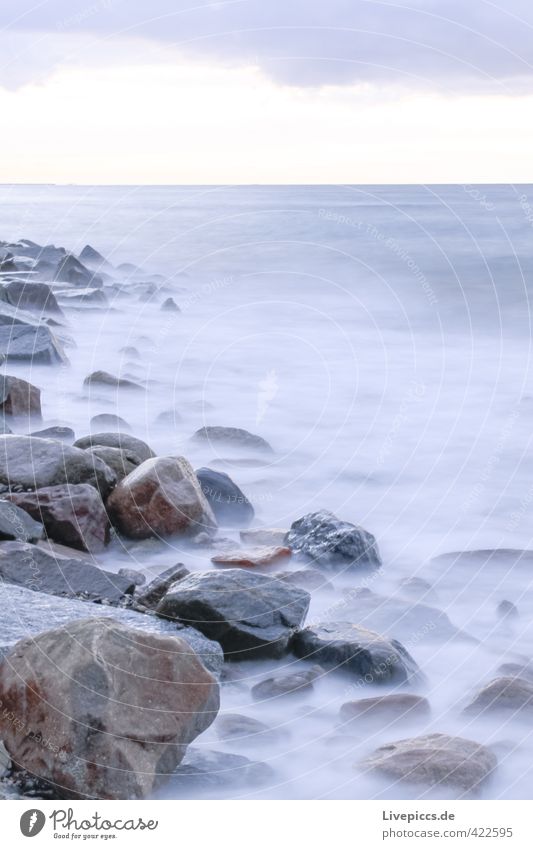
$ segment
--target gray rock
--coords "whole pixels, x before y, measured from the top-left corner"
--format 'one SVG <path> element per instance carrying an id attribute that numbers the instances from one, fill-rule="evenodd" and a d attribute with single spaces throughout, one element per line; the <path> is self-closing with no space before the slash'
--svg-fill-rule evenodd
<path id="1" fill-rule="evenodd" d="M 7 282 L 3 285 L 1 295 L 10 304 L 15 307 L 33 312 L 61 314 L 61 310 L 54 294 L 49 285 L 43 282 L 26 281 L 21 279 L 15 279 Z"/>
<path id="2" fill-rule="evenodd" d="M 36 521 L 24 510 L 7 500 L 0 499 L 0 540 L 20 540 L 24 542 L 33 542 L 39 540 L 44 535 L 44 530 L 43 526 L 40 522 Z"/>
<path id="3" fill-rule="evenodd" d="M 66 254 L 59 262 L 55 270 L 54 279 L 60 282 L 65 282 L 78 287 L 87 288 L 100 288 L 103 284 L 102 279 L 92 271 L 86 268 L 77 258 L 70 254 Z"/>
<path id="4" fill-rule="evenodd" d="M 294 635 L 291 646 L 296 656 L 319 664 L 326 669 L 344 671 L 369 683 L 377 683 L 395 681 L 404 682 L 416 677 L 420 674 L 417 664 L 401 643 L 347 622 L 327 622 L 305 628 Z"/>
<path id="5" fill-rule="evenodd" d="M 511 602 L 507 600 L 502 600 L 497 607 L 497 613 L 500 618 L 506 618 L 513 619 L 518 618 L 519 615 L 517 607 Z"/>
<path id="6" fill-rule="evenodd" d="M 118 388 L 139 391 L 144 391 L 143 387 L 133 381 L 126 379 L 117 377 L 105 371 L 100 370 L 92 373 L 84 379 L 84 386 L 103 386 L 116 389 Z"/>
<path id="7" fill-rule="evenodd" d="M 112 267 L 108 261 L 95 249 L 91 245 L 86 245 L 79 254 L 79 259 L 84 265 L 96 270 L 105 269 L 103 268 L 111 269 Z"/>
<path id="8" fill-rule="evenodd" d="M 51 426 L 41 430 L 30 433 L 30 436 L 41 438 L 60 440 L 70 444 L 74 443 L 75 437 L 75 433 L 72 428 L 64 426 Z"/>
<path id="9" fill-rule="evenodd" d="M 115 431 L 119 431 L 127 433 L 131 433 L 131 427 L 124 419 L 117 415 L 108 413 L 102 413 L 91 418 L 90 423 L 91 430 L 100 431 L 104 428 L 111 428 Z"/>
<path id="10" fill-rule="evenodd" d="M 136 604 L 148 609 L 155 609 L 164 596 L 170 588 L 172 586 L 190 574 L 189 570 L 181 563 L 179 563 L 165 570 L 147 585 L 141 592 L 137 594 L 135 600 Z"/>
<path id="11" fill-rule="evenodd" d="M 133 569 L 127 567 L 123 567 L 118 570 L 118 574 L 130 581 L 134 584 L 136 588 L 145 584 L 146 582 L 146 577 L 141 571 Z"/>
<path id="12" fill-rule="evenodd" d="M 533 683 L 533 663 L 521 663 L 507 662 L 500 666 L 497 671 L 498 677 L 516 677 L 523 678 Z"/>
<path id="13" fill-rule="evenodd" d="M 115 474 L 102 460 L 78 448 L 67 445 L 57 440 L 45 439 L 31 436 L 3 435 L 0 439 L 0 484 L 18 485 L 30 490 L 66 483 L 88 483 L 99 490 L 104 499 L 116 482 Z"/>
<path id="14" fill-rule="evenodd" d="M 232 447 L 249 449 L 262 452 L 273 453 L 273 450 L 269 443 L 261 437 L 240 428 L 217 426 L 207 426 L 196 431 L 192 438 L 194 441 L 209 444 L 214 446 L 223 445 Z"/>
<path id="15" fill-rule="evenodd" d="M 533 683 L 527 679 L 514 676 L 496 678 L 482 688 L 465 710 L 469 714 L 516 713 L 526 714 L 530 717 L 533 716 Z"/>
<path id="16" fill-rule="evenodd" d="M 26 418 L 28 421 L 41 419 L 41 404 L 40 400 L 41 392 L 39 388 L 24 380 L 13 376 L 5 375 L 0 375 L 0 414 L 3 416 L 10 416 L 16 418 Z"/>
<path id="17" fill-rule="evenodd" d="M 168 785 L 168 794 L 175 798 L 197 797 L 199 793 L 209 795 L 209 793 L 218 794 L 226 792 L 230 789 L 240 787 L 247 788 L 264 785 L 274 780 L 275 774 L 268 764 L 251 760 L 243 756 L 235 754 L 189 747 L 183 761 L 175 771 Z"/>
<path id="18" fill-rule="evenodd" d="M 196 628 L 210 638 L 218 641 L 222 645 L 227 659 L 253 659 L 257 657 L 281 657 L 288 649 L 290 639 L 295 629 L 301 625 L 308 611 L 310 597 L 307 592 L 261 574 L 251 573 L 238 569 L 229 569 L 225 571 L 212 571 L 191 574 L 169 590 L 157 607 L 157 612 L 160 616 L 181 621 Z"/>
<path id="19" fill-rule="evenodd" d="M 58 340 L 47 325 L 34 326 L 25 324 L 15 324 L 11 325 L 0 325 L 0 354 L 9 362 L 29 362 L 50 365 L 66 364 L 68 360 Z"/>
<path id="20" fill-rule="evenodd" d="M 253 519 L 255 514 L 253 506 L 237 485 L 227 474 L 207 468 L 201 468 L 195 471 L 203 492 L 214 514 L 218 524 L 229 526 L 236 526 L 249 524 Z"/>
<path id="21" fill-rule="evenodd" d="M 104 446 L 114 448 L 118 448 L 130 452 L 138 457 L 142 462 L 156 456 L 151 448 L 143 441 L 131 435 L 119 432 L 103 432 L 99 433 L 93 433 L 79 439 L 75 442 L 75 447 L 86 449 L 95 446 Z"/>
<path id="22" fill-rule="evenodd" d="M 84 449 L 90 454 L 102 460 L 115 474 L 117 483 L 124 479 L 128 475 L 138 466 L 142 463 L 137 455 L 130 451 L 104 446 L 96 446 Z"/>
<path id="23" fill-rule="evenodd" d="M 60 301 L 63 306 L 68 306 L 72 304 L 87 304 L 93 306 L 102 306 L 107 307 L 109 303 L 107 296 L 102 288 L 81 288 L 73 291 L 58 291 L 57 295 Z"/>
<path id="24" fill-rule="evenodd" d="M 161 308 L 162 311 L 173 312 L 181 312 L 179 307 L 171 296 L 162 303 Z"/>
<path id="25" fill-rule="evenodd" d="M 426 698 L 408 693 L 395 693 L 393 694 L 350 701 L 343 704 L 340 709 L 340 717 L 343 722 L 355 722 L 360 725 L 371 723 L 382 725 L 400 721 L 410 721 L 427 718 L 431 712 L 430 704 Z"/>
<path id="26" fill-rule="evenodd" d="M 488 748 L 467 739 L 440 734 L 429 734 L 423 736 L 392 742 L 379 748 L 360 764 L 364 769 L 372 772 L 377 771 L 388 778 L 418 784 L 422 784 L 429 788 L 441 785 L 456 787 L 460 791 L 475 792 L 486 781 L 497 766 L 497 758 Z"/>
<path id="27" fill-rule="evenodd" d="M 312 569 L 300 569 L 302 570 L 276 572 L 275 577 L 295 586 L 300 587 L 310 592 L 317 590 L 323 590 L 332 591 L 334 588 L 332 583 L 325 577 L 323 573 L 318 570 Z"/>
<path id="28" fill-rule="evenodd" d="M 251 694 L 254 699 L 260 701 L 281 697 L 299 695 L 306 693 L 313 689 L 313 682 L 327 673 L 321 666 L 314 666 L 307 669 L 303 669 L 290 673 L 277 675 L 264 679 L 252 687 Z"/>
<path id="29" fill-rule="evenodd" d="M 285 543 L 302 556 L 320 566 L 329 568 L 358 567 L 377 569 L 381 567 L 381 560 L 374 536 L 359 526 L 340 520 L 333 514 L 328 511 L 324 510 L 308 514 L 293 523 L 285 539 Z"/>
<path id="30" fill-rule="evenodd" d="M 214 730 L 219 739 L 247 745 L 265 744 L 269 745 L 287 736 L 287 732 L 283 729 L 275 729 L 260 721 L 255 718 L 235 713 L 223 713 L 218 717 L 214 726 Z"/>

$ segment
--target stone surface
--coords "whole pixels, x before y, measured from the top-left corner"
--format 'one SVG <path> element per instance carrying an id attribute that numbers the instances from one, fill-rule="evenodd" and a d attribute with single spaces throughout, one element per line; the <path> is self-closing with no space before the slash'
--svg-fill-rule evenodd
<path id="1" fill-rule="evenodd" d="M 19 418 L 24 417 L 29 420 L 32 419 L 41 420 L 41 404 L 40 399 L 41 393 L 40 389 L 25 380 L 15 377 L 7 375 L 0 375 L 0 414 L 4 416 L 9 416 Z"/>
<path id="2" fill-rule="evenodd" d="M 2 286 L 2 297 L 6 299 L 8 303 L 15 307 L 25 310 L 41 313 L 50 313 L 61 314 L 61 310 L 54 294 L 49 285 L 43 282 L 37 282 L 15 279 L 7 282 Z"/>
<path id="3" fill-rule="evenodd" d="M 182 312 L 172 297 L 169 297 L 162 303 L 161 308 L 162 311 L 173 312 Z"/>
<path id="4" fill-rule="evenodd" d="M 393 742 L 379 748 L 360 764 L 365 770 L 381 772 L 388 778 L 424 785 L 429 788 L 441 785 L 451 786 L 463 791 L 474 792 L 486 781 L 497 766 L 497 758 L 488 748 L 467 739 L 440 734 L 430 734 Z"/>
<path id="5" fill-rule="evenodd" d="M 167 787 L 168 798 L 197 798 L 200 793 L 208 798 L 211 793 L 214 798 L 220 798 L 220 793 L 226 793 L 231 788 L 247 790 L 251 787 L 264 785 L 274 780 L 276 774 L 268 764 L 251 760 L 243 756 L 232 753 L 190 747 L 181 764 L 175 771 Z"/>
<path id="6" fill-rule="evenodd" d="M 66 364 L 68 360 L 60 343 L 48 326 L 42 325 L 15 324 L 11 326 L 0 323 L 0 355 L 8 362 L 29 362 L 37 364 L 56 365 Z"/>
<path id="7" fill-rule="evenodd" d="M 308 692 L 313 689 L 313 682 L 327 673 L 321 666 L 316 665 L 306 669 L 301 669 L 294 672 L 272 676 L 261 681 L 252 687 L 251 694 L 254 699 L 259 701 L 288 696 L 297 696 Z"/>
<path id="8" fill-rule="evenodd" d="M 134 590 L 134 584 L 128 579 L 95 566 L 91 561 L 63 556 L 57 552 L 47 551 L 42 547 L 18 541 L 0 542 L 0 580 L 39 592 L 55 596 L 74 597 L 79 596 L 91 601 L 106 600 L 115 604 L 125 601 Z"/>
<path id="9" fill-rule="evenodd" d="M 215 530 L 216 522 L 191 466 L 184 457 L 159 457 L 145 461 L 117 485 L 106 504 L 112 523 L 125 536 L 134 539 L 144 539 L 153 536 L 169 536 L 175 534 L 193 535 L 205 531 L 209 532 Z"/>
<path id="10" fill-rule="evenodd" d="M 392 681 L 406 681 L 420 674 L 417 664 L 404 647 L 395 639 L 390 640 L 378 634 L 347 622 L 328 622 L 311 626 L 296 633 L 292 641 L 292 648 L 296 656 L 319 664 L 326 669 L 337 669 L 348 673 L 369 683 L 378 683 Z"/>
<path id="11" fill-rule="evenodd" d="M 377 569 L 381 567 L 381 560 L 375 538 L 361 527 L 341 520 L 328 511 L 323 510 L 308 514 L 293 523 L 285 539 L 285 544 L 291 547 L 294 552 L 303 556 L 321 567 L 362 567 Z"/>
<path id="12" fill-rule="evenodd" d="M 311 596 L 303 590 L 289 586 L 271 577 L 241 570 L 215 570 L 190 575 L 169 590 L 157 607 L 157 614 L 172 620 L 176 619 L 200 630 L 207 636 L 221 643 L 227 659 L 252 659 L 258 657 L 281 657 L 288 649 L 289 641 L 295 629 L 304 622 Z"/>
<path id="13" fill-rule="evenodd" d="M 9 499 L 28 513 L 35 519 L 43 523 L 48 537 L 62 544 L 84 551 L 95 553 L 101 552 L 110 540 L 110 524 L 105 507 L 98 491 L 90 484 L 64 484 L 56 486 L 47 487 L 28 493 L 10 494 Z"/>
<path id="14" fill-rule="evenodd" d="M 210 560 L 215 564 L 229 566 L 254 567 L 262 567 L 280 563 L 288 560 L 292 556 L 292 552 L 290 548 L 282 546 L 265 546 L 253 549 L 243 550 L 235 549 L 215 554 Z"/>
<path id="15" fill-rule="evenodd" d="M 533 717 L 533 682 L 515 675 L 497 678 L 486 685 L 480 690 L 465 710 L 468 714 L 511 713 L 522 713 Z"/>
<path id="16" fill-rule="evenodd" d="M 85 449 L 97 446 L 116 448 L 129 452 L 138 457 L 141 462 L 148 459 L 155 457 L 155 455 L 151 448 L 143 441 L 135 437 L 125 433 L 119 432 L 102 432 L 100 433 L 93 433 L 79 439 L 75 442 L 75 447 Z"/>
<path id="17" fill-rule="evenodd" d="M 113 472 L 104 462 L 80 449 L 65 444 L 61 441 L 28 436 L 2 435 L 0 439 L 0 483 L 21 486 L 25 489 L 36 489 L 66 483 L 76 484 L 88 483 L 98 489 L 104 499 L 114 485 L 116 479 Z"/>
<path id="18" fill-rule="evenodd" d="M 58 281 L 67 283 L 84 288 L 100 288 L 103 284 L 102 279 L 92 271 L 86 268 L 77 258 L 70 254 L 66 254 L 59 262 L 55 270 L 54 279 Z"/>
<path id="19" fill-rule="evenodd" d="M 207 426 L 196 431 L 192 437 L 194 441 L 206 443 L 215 446 L 224 445 L 230 447 L 241 448 L 270 453 L 272 453 L 272 449 L 268 442 L 261 437 L 240 428 L 217 426 Z"/>
<path id="20" fill-rule="evenodd" d="M 10 500 L 0 499 L 0 540 L 20 540 L 24 542 L 34 542 L 40 539 L 44 533 L 43 525 L 39 522 L 34 520 L 27 512 L 14 504 Z"/>
<path id="21" fill-rule="evenodd" d="M 392 722 L 413 720 L 427 718 L 431 712 L 430 705 L 427 699 L 421 696 L 408 693 L 397 693 L 388 695 L 349 701 L 343 704 L 340 709 L 340 717 L 343 722 L 355 721 L 359 723 L 371 722 L 388 724 Z"/>
<path id="22" fill-rule="evenodd" d="M 188 744 L 212 723 L 219 709 L 218 684 L 185 642 L 176 637 L 164 637 L 137 631 L 105 618 L 82 620 L 18 643 L 0 665 L 0 698 L 5 709 L 15 713 L 21 722 L 14 725 L 0 716 L 0 733 L 15 764 L 57 787 L 59 792 L 82 798 L 111 799 L 142 799 L 152 794 L 181 761 Z"/>
<path id="23" fill-rule="evenodd" d="M 142 386 L 132 381 L 127 379 L 117 377 L 107 372 L 101 370 L 99 371 L 95 371 L 85 378 L 84 382 L 84 386 L 103 386 L 113 388 L 118 388 L 138 390 L 144 391 Z"/>
<path id="24" fill-rule="evenodd" d="M 72 444 L 75 439 L 75 433 L 72 428 L 64 426 L 51 426 L 37 431 L 32 431 L 29 436 L 35 436 L 35 437 L 60 440 Z"/>
<path id="25" fill-rule="evenodd" d="M 252 717 L 236 713 L 224 713 L 217 718 L 214 729 L 219 739 L 247 745 L 270 744 L 288 735 L 285 729 L 273 728 L 262 722 Z"/>
<path id="26" fill-rule="evenodd" d="M 229 526 L 239 526 L 249 524 L 254 518 L 254 510 L 250 502 L 241 490 L 227 474 L 207 468 L 196 469 L 196 475 L 200 483 L 203 492 L 214 514 L 218 524 Z"/>
<path id="27" fill-rule="evenodd" d="M 135 600 L 137 604 L 148 609 L 155 609 L 166 593 L 172 586 L 190 574 L 189 570 L 180 562 L 174 566 L 170 567 L 164 571 L 144 587 L 142 591 L 137 594 Z"/>
<path id="28" fill-rule="evenodd" d="M 261 546 L 276 546 L 285 544 L 286 530 L 277 528 L 261 528 L 257 529 L 248 529 L 240 531 L 240 538 L 243 543 Z"/>
<path id="29" fill-rule="evenodd" d="M 97 445 L 90 448 L 85 449 L 88 453 L 98 458 L 102 461 L 112 470 L 115 475 L 117 483 L 122 480 L 137 468 L 141 463 L 141 459 L 131 451 L 128 450 Z"/>
<path id="30" fill-rule="evenodd" d="M 302 570 L 276 572 L 275 577 L 286 582 L 312 592 L 314 590 L 323 590 L 332 591 L 334 588 L 332 583 L 325 577 L 323 573 L 318 570 L 312 569 L 300 569 Z"/>
<path id="31" fill-rule="evenodd" d="M 106 428 L 110 428 L 114 431 L 129 433 L 131 432 L 131 428 L 127 421 L 117 415 L 108 413 L 96 414 L 91 418 L 90 423 L 91 430 L 100 431 Z"/>

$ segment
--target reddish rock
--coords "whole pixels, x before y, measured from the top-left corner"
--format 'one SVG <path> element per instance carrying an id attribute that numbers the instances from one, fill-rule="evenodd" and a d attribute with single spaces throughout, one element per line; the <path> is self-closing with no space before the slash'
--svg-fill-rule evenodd
<path id="1" fill-rule="evenodd" d="M 6 497 L 44 525 L 48 537 L 57 542 L 76 549 L 93 553 L 101 551 L 109 543 L 110 525 L 106 510 L 98 491 L 89 484 L 63 484 L 39 489 L 32 492 L 12 493 Z"/>
<path id="2" fill-rule="evenodd" d="M 259 547 L 245 551 L 237 550 L 233 550 L 217 554 L 211 558 L 212 562 L 219 565 L 250 567 L 259 567 L 271 565 L 290 558 L 292 554 L 291 549 L 283 546 L 272 546 L 268 547 Z"/>
<path id="3" fill-rule="evenodd" d="M 108 512 L 112 522 L 121 533 L 132 539 L 143 539 L 155 536 L 167 536 L 175 534 L 195 534 L 205 531 L 212 533 L 216 527 L 216 521 L 190 463 L 184 457 L 158 457 L 145 461 L 118 484 L 107 501 Z"/>
<path id="4" fill-rule="evenodd" d="M 41 392 L 39 388 L 22 379 L 11 376 L 0 376 L 0 414 L 16 417 L 26 417 L 39 420 L 41 419 L 41 404 L 40 400 Z"/>

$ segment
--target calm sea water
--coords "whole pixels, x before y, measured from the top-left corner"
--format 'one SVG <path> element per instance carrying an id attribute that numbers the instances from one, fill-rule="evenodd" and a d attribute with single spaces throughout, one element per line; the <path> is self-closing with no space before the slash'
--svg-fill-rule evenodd
<path id="1" fill-rule="evenodd" d="M 0 239 L 26 238 L 78 250 L 89 242 L 115 265 L 128 261 L 165 278 L 165 292 L 146 303 L 135 296 L 112 299 L 109 310 L 73 310 L 68 331 L 74 341 L 69 369 L 9 368 L 42 386 L 45 418 L 86 434 L 91 415 L 116 411 L 160 453 L 183 453 L 196 465 L 223 464 L 229 455 L 189 444 L 190 435 L 205 423 L 245 427 L 270 440 L 276 459 L 265 466 L 232 465 L 231 473 L 255 505 L 259 525 L 285 527 L 308 511 L 324 507 L 376 534 L 384 560 L 383 575 L 372 589 L 385 594 L 395 592 L 400 578 L 418 574 L 436 581 L 436 602 L 454 622 L 482 640 L 480 646 L 436 646 L 421 639 L 410 649 L 429 678 L 424 690 L 435 710 L 426 727 L 492 741 L 514 740 L 488 795 L 530 796 L 532 748 L 527 729 L 464 725 L 458 710 L 466 694 L 489 677 L 502 658 L 533 656 L 533 595 L 527 570 L 431 576 L 426 559 L 445 551 L 474 548 L 531 548 L 533 500 L 531 441 L 533 426 L 530 295 L 533 285 L 533 188 L 520 186 L 128 187 L 0 186 Z M 286 797 L 412 796 L 413 792 L 359 777 L 353 766 L 358 757 L 385 740 L 403 735 L 384 728 L 331 751 L 327 735 L 333 734 L 344 685 L 327 681 L 287 715 L 275 705 L 252 705 L 246 688 L 227 691 L 224 707 L 286 726 L 289 734 L 277 751 L 259 752 L 245 742 L 238 749 L 217 742 L 215 747 L 271 761 L 280 780 L 258 795 Z M 115 546 L 103 557 L 109 569 L 127 564 L 155 571 L 182 558 L 191 568 L 208 568 L 208 558 L 184 552 L 174 543 Z M 146 397 L 86 393 L 82 379 L 97 367 L 147 381 Z M 513 627 L 499 623 L 494 608 L 504 597 L 516 603 L 522 615 Z M 161 313 L 160 304 L 171 293 L 181 307 L 180 314 Z M 313 600 L 313 619 L 333 600 L 320 591 Z M 175 423 L 157 424 L 159 413 L 175 409 L 180 417 Z M 126 344 L 138 347 L 142 360 L 134 361 L 119 351 Z M 343 576 L 337 591 L 354 586 L 355 578 Z M 214 731 L 198 742 L 213 748 Z M 255 794 L 245 787 L 226 795 Z M 251 665 L 249 676 L 264 674 Z"/>

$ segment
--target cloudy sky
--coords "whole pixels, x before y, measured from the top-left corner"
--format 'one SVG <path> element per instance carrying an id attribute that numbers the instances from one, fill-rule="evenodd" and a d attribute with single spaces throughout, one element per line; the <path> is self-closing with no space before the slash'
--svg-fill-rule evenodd
<path id="1" fill-rule="evenodd" d="M 2 118 L 0 182 L 151 183 L 234 183 L 533 182 L 533 5 L 530 0 L 384 0 L 231 0 L 213 3 L 192 0 L 0 0 L 0 106 Z"/>

